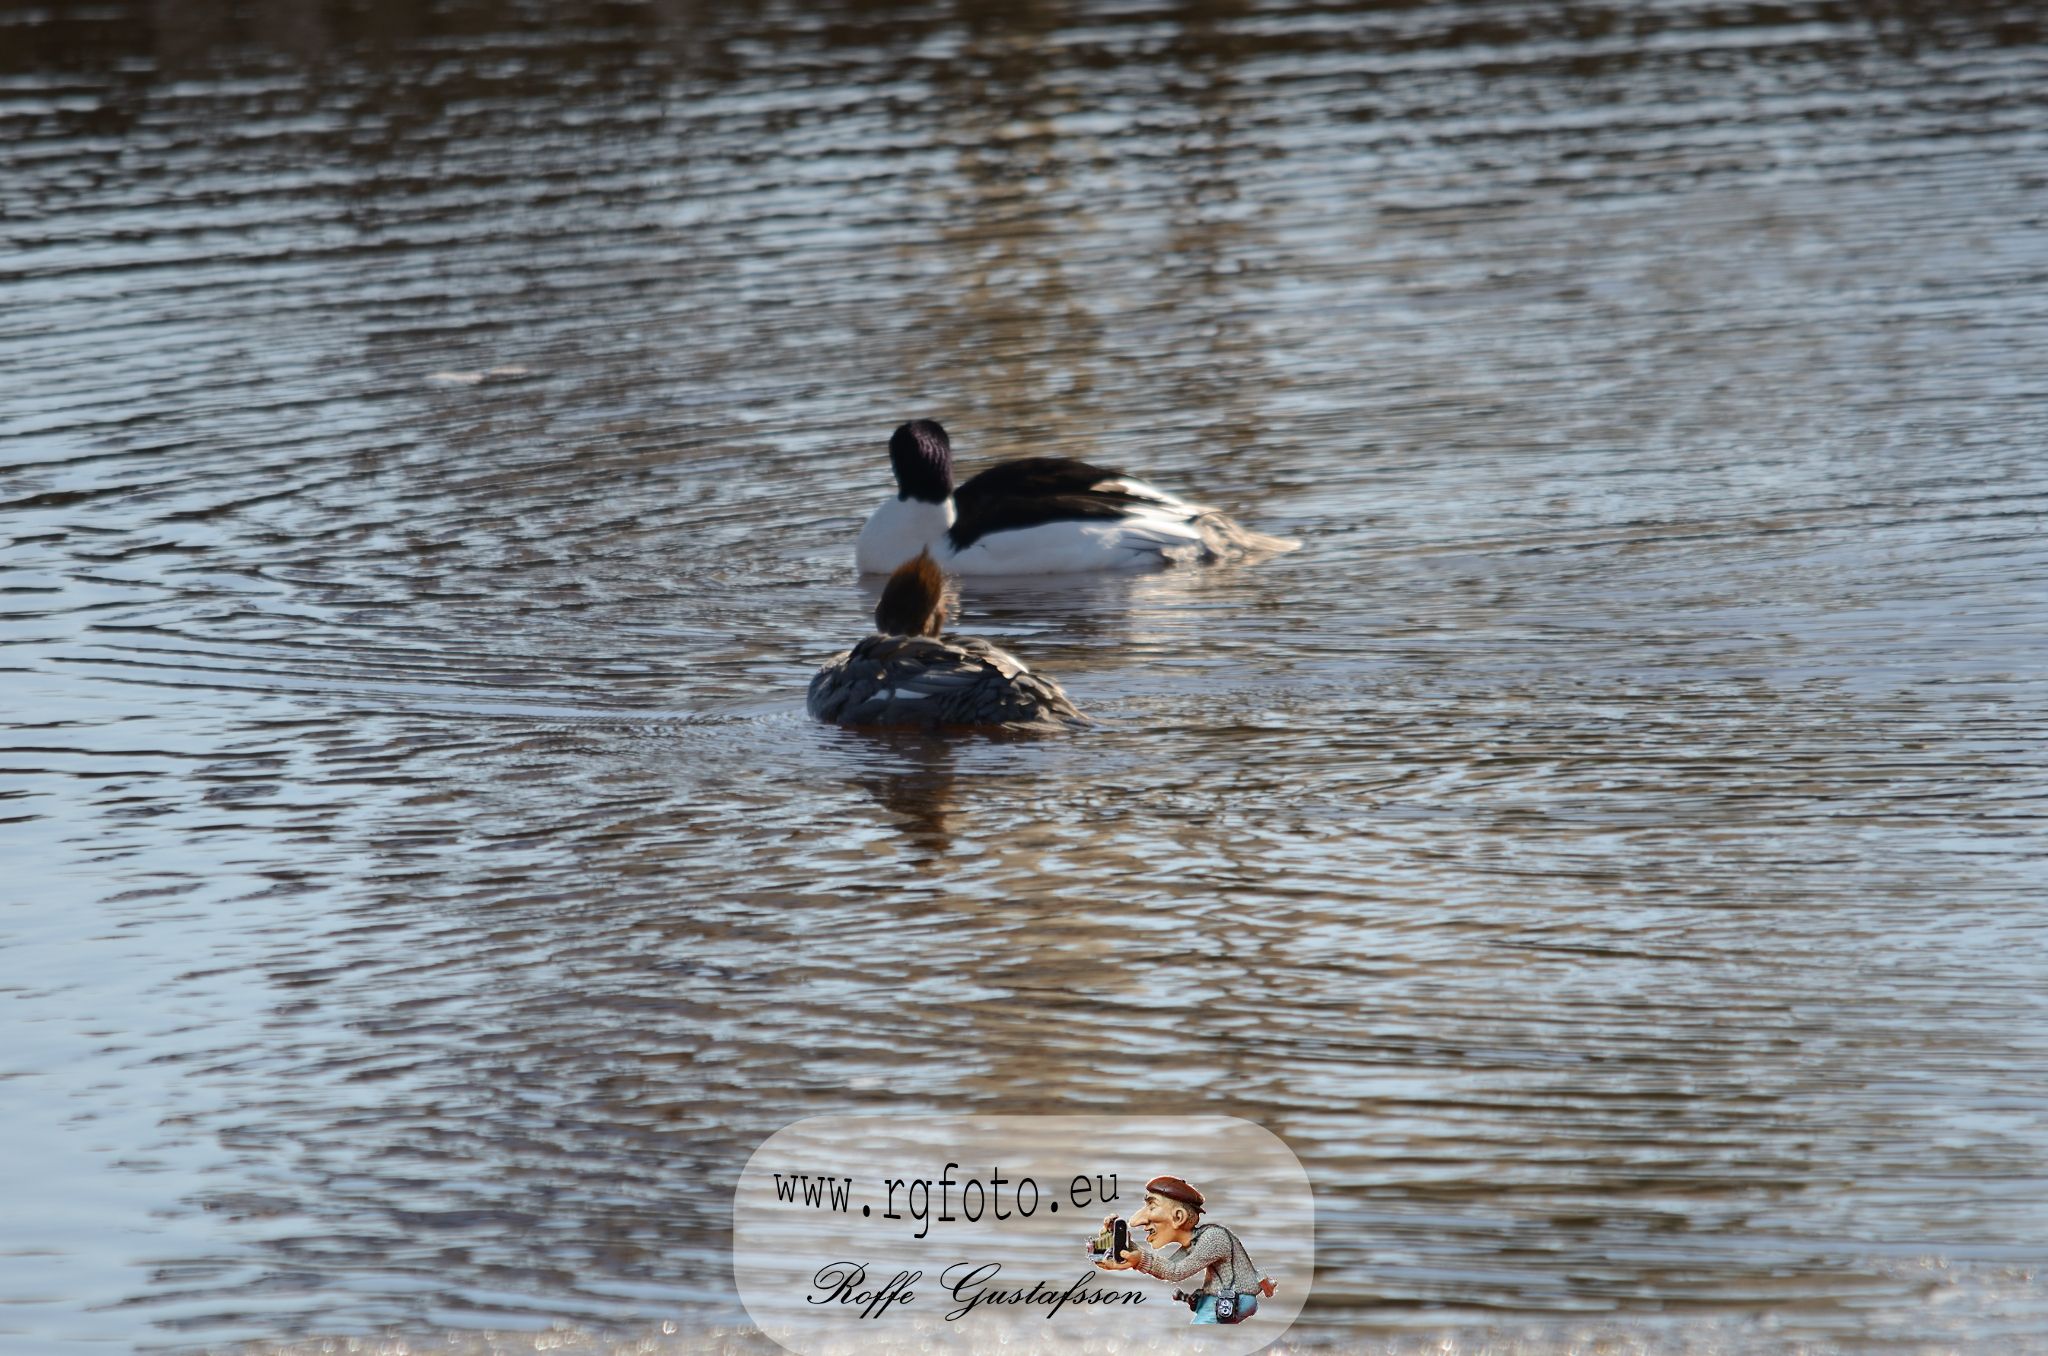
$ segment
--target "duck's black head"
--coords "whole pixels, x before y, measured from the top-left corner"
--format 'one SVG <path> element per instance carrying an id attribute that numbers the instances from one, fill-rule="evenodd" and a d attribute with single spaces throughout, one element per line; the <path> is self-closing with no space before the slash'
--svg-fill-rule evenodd
<path id="1" fill-rule="evenodd" d="M 876 630 L 883 635 L 938 636 L 943 631 L 946 614 L 944 574 L 926 551 L 920 551 L 919 555 L 893 572 L 885 586 L 875 613 Z"/>
<path id="2" fill-rule="evenodd" d="M 944 503 L 952 493 L 953 486 L 950 441 L 943 427 L 934 420 L 919 419 L 904 424 L 895 431 L 890 441 L 890 455 L 900 499 L 914 499 L 932 503 Z"/>

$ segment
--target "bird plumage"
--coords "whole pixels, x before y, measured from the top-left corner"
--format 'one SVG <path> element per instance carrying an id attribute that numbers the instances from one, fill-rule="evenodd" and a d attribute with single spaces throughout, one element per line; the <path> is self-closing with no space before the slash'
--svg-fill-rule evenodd
<path id="1" fill-rule="evenodd" d="M 810 683 L 806 709 L 818 720 L 853 726 L 975 727 L 1021 729 L 1055 729 L 1089 723 L 1055 682 L 1030 672 L 1022 661 L 980 638 L 941 635 L 947 611 L 946 579 L 927 550 L 893 570 L 875 610 L 877 633 L 827 661 Z"/>
<path id="2" fill-rule="evenodd" d="M 1249 531 L 1213 508 L 1191 502 L 1114 470 L 1071 458 L 1029 457 L 999 463 L 958 486 L 953 486 L 950 442 L 941 424 L 918 419 L 898 428 L 889 448 L 899 492 L 870 515 L 856 547 L 857 566 L 865 572 L 889 571 L 921 550 L 930 550 L 942 566 L 963 574 L 1030 574 L 1141 569 L 1172 562 L 1234 559 L 1295 549 L 1298 542 Z"/>
<path id="3" fill-rule="evenodd" d="M 873 635 L 826 662 L 810 684 L 806 708 L 821 721 L 855 726 L 990 727 L 1054 729 L 1089 723 L 1055 682 L 1032 673 L 1015 657 L 979 638 Z"/>

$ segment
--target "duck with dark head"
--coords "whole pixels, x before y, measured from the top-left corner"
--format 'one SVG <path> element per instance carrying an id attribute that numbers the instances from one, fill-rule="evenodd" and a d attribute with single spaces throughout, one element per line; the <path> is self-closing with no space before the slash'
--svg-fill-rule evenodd
<path id="1" fill-rule="evenodd" d="M 942 635 L 949 607 L 945 576 L 928 552 L 921 552 L 891 574 L 875 611 L 876 634 L 827 661 L 808 686 L 807 709 L 818 720 L 858 727 L 1061 729 L 1090 723 L 1054 681 L 1031 672 L 1021 660 L 979 638 Z"/>
<path id="2" fill-rule="evenodd" d="M 1174 564 L 1252 559 L 1297 549 L 1297 541 L 1249 530 L 1216 509 L 1181 498 L 1116 469 L 1062 457 L 1035 456 L 999 462 L 956 486 L 949 435 L 937 421 L 919 418 L 897 428 L 888 446 L 897 490 L 870 515 L 856 544 L 856 565 L 864 573 L 887 573 L 927 549 L 952 573 L 966 575 L 1027 575 L 1144 570 Z"/>

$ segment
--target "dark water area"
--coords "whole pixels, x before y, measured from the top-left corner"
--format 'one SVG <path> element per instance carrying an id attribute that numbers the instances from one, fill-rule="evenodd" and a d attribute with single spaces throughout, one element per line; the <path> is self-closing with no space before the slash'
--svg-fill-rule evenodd
<path id="1" fill-rule="evenodd" d="M 159 2 L 0 9 L 0 1348 L 50 1353 L 549 1328 L 569 1348 L 745 1345 L 727 1283 L 732 1183 L 754 1144 L 796 1117 L 844 1109 L 1240 1115 L 1288 1139 L 1316 1183 L 1318 1277 L 1293 1342 L 1371 1350 L 1617 1351 L 2048 1351 L 2048 1160 L 2048 26 L 2036 5 L 1031 3 L 1014 6 Z M 965 583 L 960 621 L 1056 676 L 1101 728 L 1035 741 L 854 736 L 804 718 L 809 673 L 865 630 L 852 540 L 887 491 L 887 433 L 915 415 L 944 419 L 966 464 L 1042 450 L 1127 468 L 1305 542 L 1276 561 L 1124 578 Z"/>

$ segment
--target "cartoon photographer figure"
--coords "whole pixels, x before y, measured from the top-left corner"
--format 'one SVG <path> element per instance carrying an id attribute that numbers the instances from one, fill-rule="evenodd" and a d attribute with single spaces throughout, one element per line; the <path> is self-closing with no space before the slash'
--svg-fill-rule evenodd
<path id="1" fill-rule="evenodd" d="M 1233 1232 L 1221 1224 L 1199 1224 L 1205 1198 L 1193 1186 L 1174 1176 L 1158 1176 L 1146 1184 L 1143 1208 L 1130 1220 L 1130 1227 L 1145 1234 L 1145 1239 L 1129 1235 L 1130 1248 L 1118 1258 L 1106 1258 L 1095 1263 L 1102 1270 L 1137 1269 L 1166 1281 L 1181 1282 L 1199 1277 L 1199 1283 L 1174 1293 L 1191 1307 L 1193 1324 L 1236 1324 L 1256 1313 L 1259 1296 L 1272 1297 L 1278 1286 L 1258 1270 Z M 1105 1232 L 1115 1234 L 1118 1221 L 1113 1215 L 1105 1221 Z M 1175 1251 L 1161 1251 L 1171 1244 Z"/>

